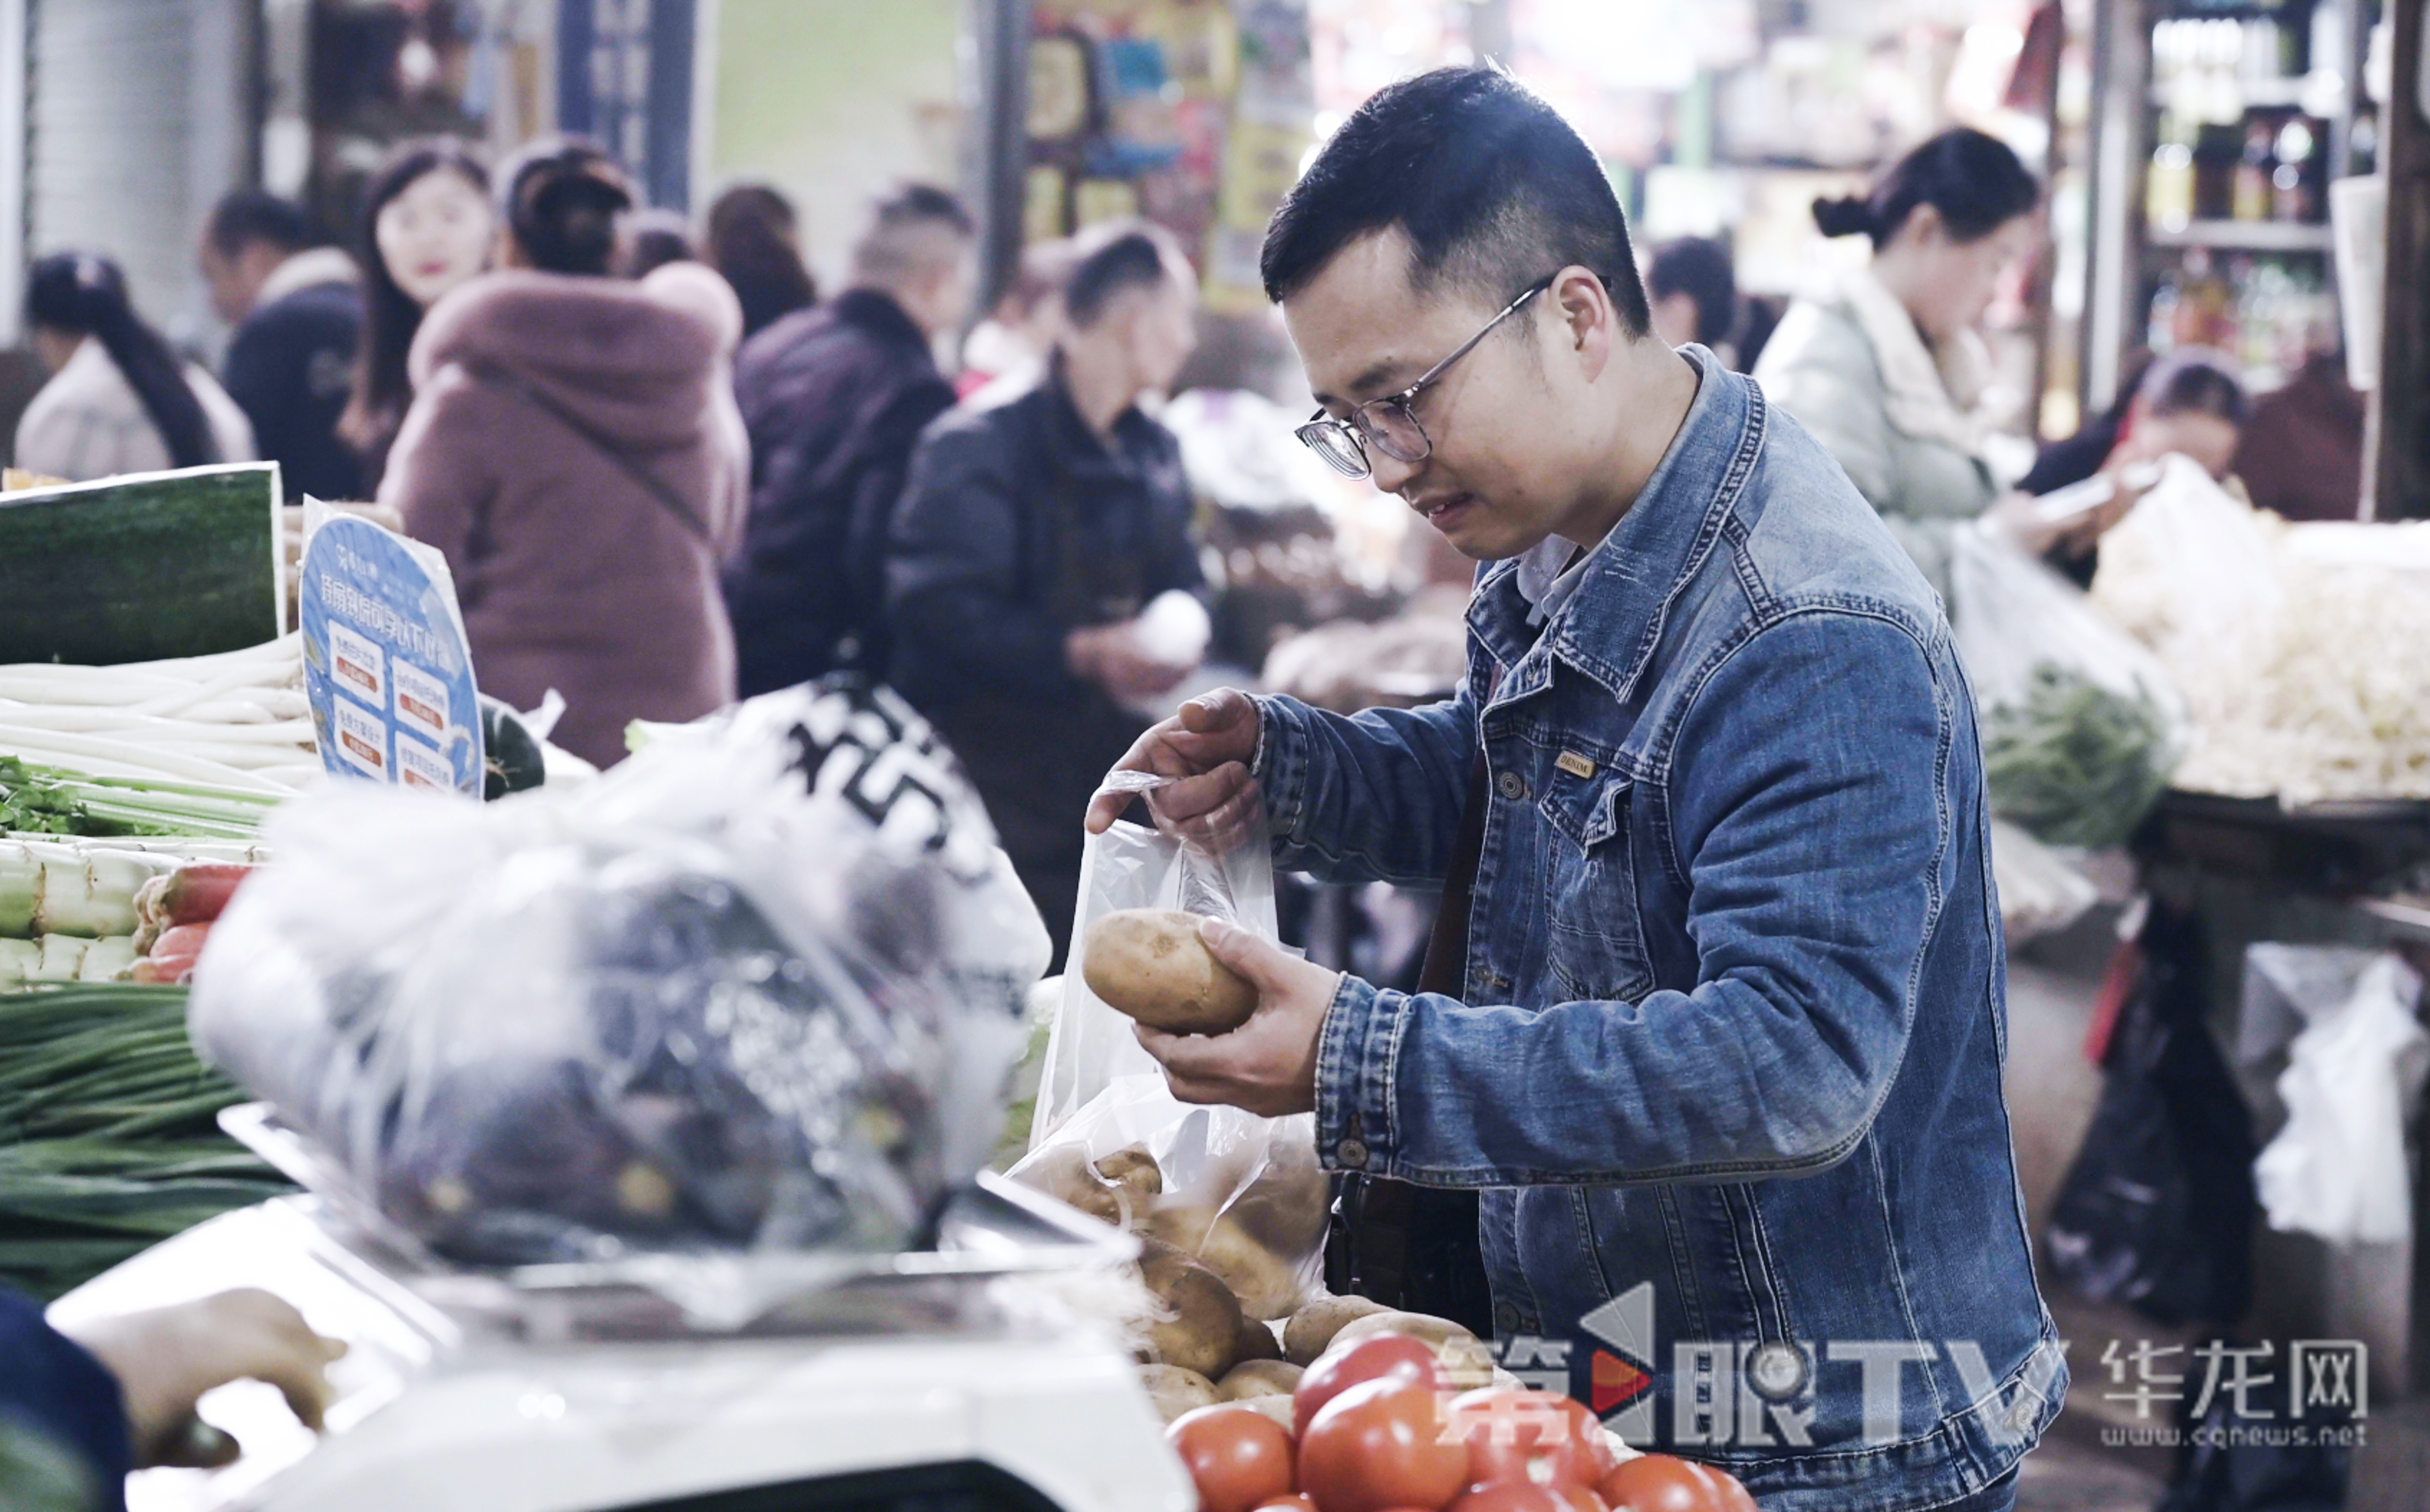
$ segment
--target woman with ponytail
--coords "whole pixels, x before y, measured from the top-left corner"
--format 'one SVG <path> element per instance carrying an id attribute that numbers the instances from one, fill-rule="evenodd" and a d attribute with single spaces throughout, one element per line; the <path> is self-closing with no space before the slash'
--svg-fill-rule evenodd
<path id="1" fill-rule="evenodd" d="M 243 412 L 201 366 L 181 361 L 165 340 L 132 310 L 122 271 L 108 258 L 65 251 L 38 259 L 28 274 L 25 314 L 34 348 L 52 377 L 28 407 L 17 426 L 14 465 L 28 472 L 75 481 L 255 458 L 254 438 Z"/>
<path id="2" fill-rule="evenodd" d="M 1990 426 L 1980 407 L 1990 381 L 1989 354 L 1978 328 L 2005 273 L 2033 251 L 2040 187 L 2010 148 L 1984 132 L 1961 127 L 1942 132 L 1907 154 L 1866 195 L 1816 201 L 1814 218 L 1825 237 L 1865 235 L 1873 245 L 1872 258 L 1821 295 L 1794 301 L 1767 345 L 1753 373 L 1770 398 L 1812 432 L 1877 510 L 1944 598 L 1948 597 L 1948 549 L 1956 524 L 1981 517 L 2036 554 L 2056 540 L 2033 521 L 2028 500 L 2008 490 L 1984 452 Z"/>
<path id="3" fill-rule="evenodd" d="M 409 534 L 442 550 L 453 571 L 481 689 L 527 708 L 556 689 L 568 701 L 555 741 L 603 767 L 621 758 L 631 720 L 689 722 L 733 698 L 736 660 L 718 571 L 739 530 L 748 445 L 731 390 L 730 360 L 743 320 L 734 292 L 715 272 L 696 262 L 672 262 L 635 283 L 612 276 L 633 193 L 615 162 L 589 142 L 557 140 L 527 148 L 497 176 L 502 266 L 441 296 L 420 324 L 408 363 L 413 398 L 390 457 L 378 497 L 399 509 Z"/>

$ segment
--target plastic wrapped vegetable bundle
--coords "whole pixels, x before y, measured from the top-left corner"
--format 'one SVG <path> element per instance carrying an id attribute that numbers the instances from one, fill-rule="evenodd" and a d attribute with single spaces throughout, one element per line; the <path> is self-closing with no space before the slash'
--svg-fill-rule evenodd
<path id="1" fill-rule="evenodd" d="M 494 804 L 341 784 L 275 821 L 281 863 L 258 877 L 216 928 L 197 978 L 191 1029 L 203 1056 L 277 1107 L 342 1166 L 360 1195 L 442 1254 L 481 1265 L 611 1258 L 641 1249 L 884 1250 L 907 1246 L 945 1194 L 982 1167 L 999 1132 L 1004 1083 L 1023 1043 L 1023 997 L 1048 962 L 1047 938 L 973 792 L 930 730 L 890 694 L 834 686 L 775 693 L 659 739 L 588 789 L 542 789 Z"/>
<path id="2" fill-rule="evenodd" d="M 2184 743 L 2184 703 L 2158 662 L 2129 637 L 2104 621 L 2072 584 L 1986 529 L 1973 526 L 1952 538 L 1952 628 L 1978 701 L 1987 787 L 1994 814 L 2050 844 L 2098 849 L 2125 841 L 2169 781 Z"/>

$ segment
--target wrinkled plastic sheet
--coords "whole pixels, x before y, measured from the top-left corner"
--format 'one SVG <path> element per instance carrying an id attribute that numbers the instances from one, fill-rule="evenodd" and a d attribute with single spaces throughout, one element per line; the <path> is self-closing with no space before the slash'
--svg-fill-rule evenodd
<path id="1" fill-rule="evenodd" d="M 775 693 L 661 739 L 583 790 L 541 789 L 492 805 L 342 783 L 282 810 L 270 826 L 282 861 L 249 883 L 214 932 L 198 975 L 191 1025 L 198 1049 L 318 1147 L 354 1196 L 452 1264 L 494 1267 L 618 1264 L 670 1295 L 693 1272 L 729 1284 L 740 1256 L 803 1272 L 805 1255 L 882 1254 L 922 1247 L 946 1200 L 983 1165 L 999 1130 L 1005 1079 L 1021 1048 L 1023 996 L 1047 962 L 1047 938 L 966 780 L 925 725 L 888 693 L 837 684 Z"/>

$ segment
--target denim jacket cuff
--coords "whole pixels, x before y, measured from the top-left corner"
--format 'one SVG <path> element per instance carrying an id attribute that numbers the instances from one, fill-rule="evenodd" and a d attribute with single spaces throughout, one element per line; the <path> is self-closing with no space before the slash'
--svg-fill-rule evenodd
<path id="1" fill-rule="evenodd" d="M 1340 979 L 1320 1033 L 1317 1068 L 1317 1154 L 1323 1168 L 1390 1176 L 1400 1164 L 1395 1100 L 1399 1051 L 1407 1018 L 1408 997 L 1345 973 Z"/>
<path id="2" fill-rule="evenodd" d="M 1308 775 L 1311 745 L 1308 731 L 1284 701 L 1268 695 L 1254 698 L 1259 716 L 1259 732 L 1251 770 L 1263 797 L 1271 831 L 1276 839 L 1295 839 L 1304 807 L 1304 793 Z"/>

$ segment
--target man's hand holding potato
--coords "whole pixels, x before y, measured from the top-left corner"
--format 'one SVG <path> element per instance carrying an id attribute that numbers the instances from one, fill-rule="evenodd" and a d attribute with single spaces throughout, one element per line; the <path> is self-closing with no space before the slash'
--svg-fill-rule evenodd
<path id="1" fill-rule="evenodd" d="M 1201 937 L 1215 958 L 1255 986 L 1259 999 L 1253 1016 L 1236 1031 L 1217 1036 L 1176 1035 L 1136 1024 L 1139 1041 L 1164 1067 L 1173 1094 L 1183 1102 L 1230 1105 L 1266 1117 L 1308 1111 L 1314 1107 L 1317 1052 L 1323 1022 L 1341 977 L 1234 925 L 1211 920 L 1200 923 Z M 1160 826 L 1222 853 L 1248 838 L 1261 800 L 1248 766 L 1257 751 L 1259 718 L 1255 701 L 1238 690 L 1225 689 L 1200 697 L 1145 732 L 1114 769 L 1174 779 L 1157 790 L 1150 805 Z M 1085 824 L 1091 834 L 1103 833 L 1120 817 L 1131 795 L 1102 790 L 1090 805 Z"/>

